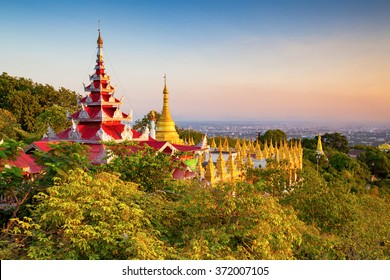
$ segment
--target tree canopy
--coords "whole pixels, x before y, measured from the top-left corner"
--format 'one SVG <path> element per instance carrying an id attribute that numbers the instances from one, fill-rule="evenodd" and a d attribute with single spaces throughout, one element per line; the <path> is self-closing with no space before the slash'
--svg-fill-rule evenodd
<path id="1" fill-rule="evenodd" d="M 349 151 L 348 140 L 346 136 L 338 132 L 333 132 L 335 133 L 325 133 L 322 137 L 323 145 L 326 147 L 331 148 L 344 153 L 348 153 Z"/>
<path id="2" fill-rule="evenodd" d="M 22 140 L 26 135 L 20 132 L 16 133 L 18 129 L 27 133 L 32 133 L 41 134 L 37 137 L 42 137 L 42 121 L 46 120 L 45 129 L 47 128 L 47 123 L 49 123 L 55 131 L 62 129 L 66 126 L 65 117 L 66 109 L 72 112 L 77 109 L 76 93 L 67 89 L 63 88 L 56 90 L 51 85 L 44 85 L 36 83 L 29 79 L 10 76 L 4 72 L 0 76 L 0 109 L 4 110 L 0 112 L 0 134 L 2 130 L 1 122 L 2 116 L 9 117 L 12 122 L 17 123 L 9 128 L 7 132 L 11 138 L 17 137 Z M 64 114 L 60 119 L 59 114 Z"/>
<path id="3" fill-rule="evenodd" d="M 13 233 L 22 240 L 26 239 L 30 244 L 27 250 L 27 257 L 34 259 L 159 259 L 164 258 L 163 242 L 158 239 L 158 232 L 151 226 L 150 221 L 140 206 L 147 197 L 143 196 L 135 184 L 122 182 L 116 174 L 101 173 L 93 176 L 80 169 L 71 171 L 65 181 L 56 182 L 53 187 L 48 188 L 46 193 L 41 193 L 35 198 L 38 202 L 31 212 L 31 216 L 22 220 L 16 220 L 18 226 L 13 229 Z"/>
<path id="4" fill-rule="evenodd" d="M 285 132 L 279 129 L 270 129 L 272 130 L 268 130 L 262 135 L 261 135 L 259 140 L 263 143 L 267 142 L 269 143 L 272 141 L 275 145 L 275 143 L 279 143 L 287 140 L 287 136 Z"/>

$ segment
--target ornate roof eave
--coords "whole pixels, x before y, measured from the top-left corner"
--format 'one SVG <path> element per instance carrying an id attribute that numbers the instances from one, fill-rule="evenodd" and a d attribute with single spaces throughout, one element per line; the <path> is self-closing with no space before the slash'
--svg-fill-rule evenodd
<path id="1" fill-rule="evenodd" d="M 112 86 L 109 87 L 111 88 L 104 88 L 101 86 L 98 88 L 96 88 L 90 85 L 93 85 L 93 83 L 89 85 L 84 87 L 84 91 L 86 92 L 97 93 L 107 93 L 109 94 L 115 92 L 115 88 Z"/>
<path id="2" fill-rule="evenodd" d="M 91 81 L 105 81 L 110 80 L 111 77 L 110 76 L 106 74 L 102 75 L 97 75 L 95 72 L 93 75 L 89 75 L 90 82 Z"/>
<path id="3" fill-rule="evenodd" d="M 167 147 L 171 149 L 172 150 L 172 154 L 177 151 L 179 150 L 175 148 L 171 143 L 167 142 L 165 142 L 165 144 L 157 151 L 159 152 L 163 152 Z"/>

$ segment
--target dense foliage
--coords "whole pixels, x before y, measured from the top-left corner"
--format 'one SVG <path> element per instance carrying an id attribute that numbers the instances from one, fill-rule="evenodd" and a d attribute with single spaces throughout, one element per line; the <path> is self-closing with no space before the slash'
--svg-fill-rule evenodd
<path id="1" fill-rule="evenodd" d="M 279 129 L 276 129 L 272 130 L 268 130 L 262 135 L 257 139 L 262 143 L 266 143 L 265 142 L 269 143 L 273 142 L 275 145 L 275 143 L 279 143 L 287 140 L 287 136 L 285 132 Z"/>
<path id="2" fill-rule="evenodd" d="M 10 76 L 6 73 L 0 74 L 0 137 L 23 140 L 30 138 L 40 138 L 46 130 L 49 123 L 56 133 L 70 126 L 66 119 L 66 109 L 73 113 L 77 108 L 76 93 L 63 88 L 56 90 L 52 86 L 35 83 L 32 80 Z"/>
<path id="3" fill-rule="evenodd" d="M 53 146 L 51 152 L 37 154 L 41 163 L 45 168 L 41 178 L 36 179 L 43 188 L 36 192 L 29 193 L 29 210 L 20 211 L 4 224 L 0 245 L 0 257 L 15 259 L 390 259 L 390 201 L 388 192 L 377 190 L 390 188 L 387 186 L 378 186 L 370 180 L 372 174 L 363 162 L 348 157 L 336 150 L 327 150 L 327 156 L 318 163 L 310 161 L 310 153 L 315 151 L 306 150 L 303 170 L 299 175 L 301 180 L 286 191 L 282 186 L 286 182 L 279 167 L 271 169 L 248 169 L 248 182 L 225 183 L 212 187 L 200 185 L 198 181 L 175 181 L 166 170 L 176 166 L 170 156 L 158 155 L 147 149 L 130 154 L 122 153 L 123 146 L 112 147 L 116 156 L 105 166 L 88 166 L 86 158 L 79 146 L 61 143 Z M 15 143 L 3 147 L 2 158 L 10 157 L 15 150 Z M 4 187 L 12 174 L 8 174 L 1 178 Z M 15 190 L 24 183 L 20 180 L 15 180 Z"/>

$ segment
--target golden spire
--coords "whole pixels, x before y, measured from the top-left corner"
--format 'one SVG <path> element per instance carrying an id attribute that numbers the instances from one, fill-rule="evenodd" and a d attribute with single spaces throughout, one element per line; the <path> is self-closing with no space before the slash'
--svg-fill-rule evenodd
<path id="1" fill-rule="evenodd" d="M 316 152 L 318 153 L 316 154 L 322 155 L 324 154 L 322 146 L 321 137 L 320 133 L 319 135 L 318 133 L 318 139 Z"/>
<path id="2" fill-rule="evenodd" d="M 164 78 L 163 101 L 163 107 L 161 115 L 157 123 L 156 136 L 156 140 L 161 141 L 168 141 L 175 144 L 182 144 L 183 142 L 180 138 L 176 130 L 175 124 L 171 116 L 169 108 L 168 99 L 169 92 L 168 91 L 166 83 L 166 76 L 164 73 Z"/>
<path id="3" fill-rule="evenodd" d="M 212 140 L 210 147 L 214 149 L 217 148 L 215 141 L 215 137 L 213 137 Z"/>
<path id="4" fill-rule="evenodd" d="M 249 140 L 248 151 L 249 149 L 250 154 L 254 154 L 255 153 L 255 149 L 254 142 L 251 140 Z"/>
<path id="5" fill-rule="evenodd" d="M 229 151 L 229 144 L 228 139 L 226 136 L 224 142 L 223 146 L 223 150 L 225 151 Z"/>
<path id="6" fill-rule="evenodd" d="M 216 166 L 217 168 L 217 176 L 221 179 L 219 180 L 224 181 L 226 178 L 227 177 L 226 164 L 222 154 L 222 151 L 219 152 L 219 157 L 218 157 Z"/>
<path id="7" fill-rule="evenodd" d="M 218 144 L 218 149 L 220 152 L 223 151 L 222 139 L 220 137 L 219 146 Z"/>
<path id="8" fill-rule="evenodd" d="M 98 63 L 100 67 L 104 67 L 103 64 L 103 49 L 102 51 L 103 45 L 103 41 L 100 32 L 100 22 L 99 20 L 98 36 L 97 43 L 98 47 L 97 54 L 97 58 L 96 62 Z"/>
<path id="9" fill-rule="evenodd" d="M 253 168 L 254 166 L 254 164 L 251 157 L 250 153 L 247 154 L 247 159 L 246 164 L 248 167 Z"/>
<path id="10" fill-rule="evenodd" d="M 171 121 L 173 122 L 170 112 L 168 100 L 169 100 L 169 92 L 167 88 L 166 79 L 166 74 L 164 74 L 164 81 L 163 98 L 163 110 L 161 115 L 160 120 L 167 121 Z"/>
<path id="11" fill-rule="evenodd" d="M 98 36 L 97 43 L 99 48 L 101 48 L 103 44 L 103 42 L 100 32 L 100 28 L 98 31 Z"/>
<path id="12" fill-rule="evenodd" d="M 256 145 L 255 153 L 255 157 L 258 161 L 259 160 L 263 159 L 263 154 L 261 150 L 259 145 Z"/>
<path id="13" fill-rule="evenodd" d="M 238 138 L 237 138 L 235 146 L 236 151 L 239 151 L 241 148 L 241 146 Z"/>
<path id="14" fill-rule="evenodd" d="M 151 116 L 151 120 L 156 121 L 156 117 L 155 112 L 156 111 L 152 110 L 150 116 Z"/>
<path id="15" fill-rule="evenodd" d="M 268 159 L 270 155 L 269 154 L 269 150 L 267 142 L 266 143 L 265 141 L 263 150 L 264 158 L 267 159 Z"/>
<path id="16" fill-rule="evenodd" d="M 229 156 L 227 164 L 228 171 L 229 171 L 231 181 L 233 181 L 238 177 L 239 173 L 237 169 L 231 153 L 231 151 L 229 151 Z"/>
<path id="17" fill-rule="evenodd" d="M 272 139 L 270 140 L 269 151 L 269 155 L 272 157 L 273 156 L 275 152 Z"/>
<path id="18" fill-rule="evenodd" d="M 99 48 L 102 48 L 103 42 L 102 37 L 101 39 L 100 28 L 100 20 L 98 20 L 98 36 L 97 43 Z"/>
<path id="19" fill-rule="evenodd" d="M 205 173 L 204 169 L 202 165 L 203 159 L 202 155 L 199 155 L 198 157 L 197 168 L 196 166 L 196 171 L 199 177 L 200 178 L 204 178 Z"/>
<path id="20" fill-rule="evenodd" d="M 212 185 L 215 183 L 215 167 L 212 160 L 212 156 L 210 152 L 209 157 L 209 159 L 208 163 L 206 167 L 205 175 L 204 175 L 206 180 Z"/>
<path id="21" fill-rule="evenodd" d="M 243 168 L 244 164 L 242 156 L 241 151 L 237 151 L 237 155 L 235 161 L 237 169 L 241 170 Z"/>
<path id="22" fill-rule="evenodd" d="M 245 150 L 246 153 L 248 148 L 246 142 L 246 141 L 247 140 L 243 139 L 243 144 L 241 146 L 242 149 Z"/>

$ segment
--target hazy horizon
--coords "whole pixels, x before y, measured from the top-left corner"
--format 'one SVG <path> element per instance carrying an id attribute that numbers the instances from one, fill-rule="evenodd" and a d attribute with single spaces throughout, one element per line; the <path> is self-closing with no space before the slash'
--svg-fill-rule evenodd
<path id="1" fill-rule="evenodd" d="M 70 89 L 83 94 L 83 82 L 88 83 L 88 75 L 93 73 L 96 56 L 97 23 L 100 18 L 106 71 L 111 77 L 111 84 L 116 86 L 116 97 L 124 96 L 123 111 L 134 110 L 134 119 L 140 119 L 152 109 L 160 111 L 162 107 L 163 74 L 167 74 L 171 113 L 175 121 L 284 121 L 311 121 L 334 123 L 389 123 L 390 119 L 390 1 L 303 1 L 201 1 L 113 1 L 108 3 L 99 1 L 38 1 L 32 5 L 27 1 L 10 1 L 1 5 L 5 12 L 0 19 L 3 38 L 0 56 L 0 71 L 13 76 L 29 78 L 36 82 Z"/>

